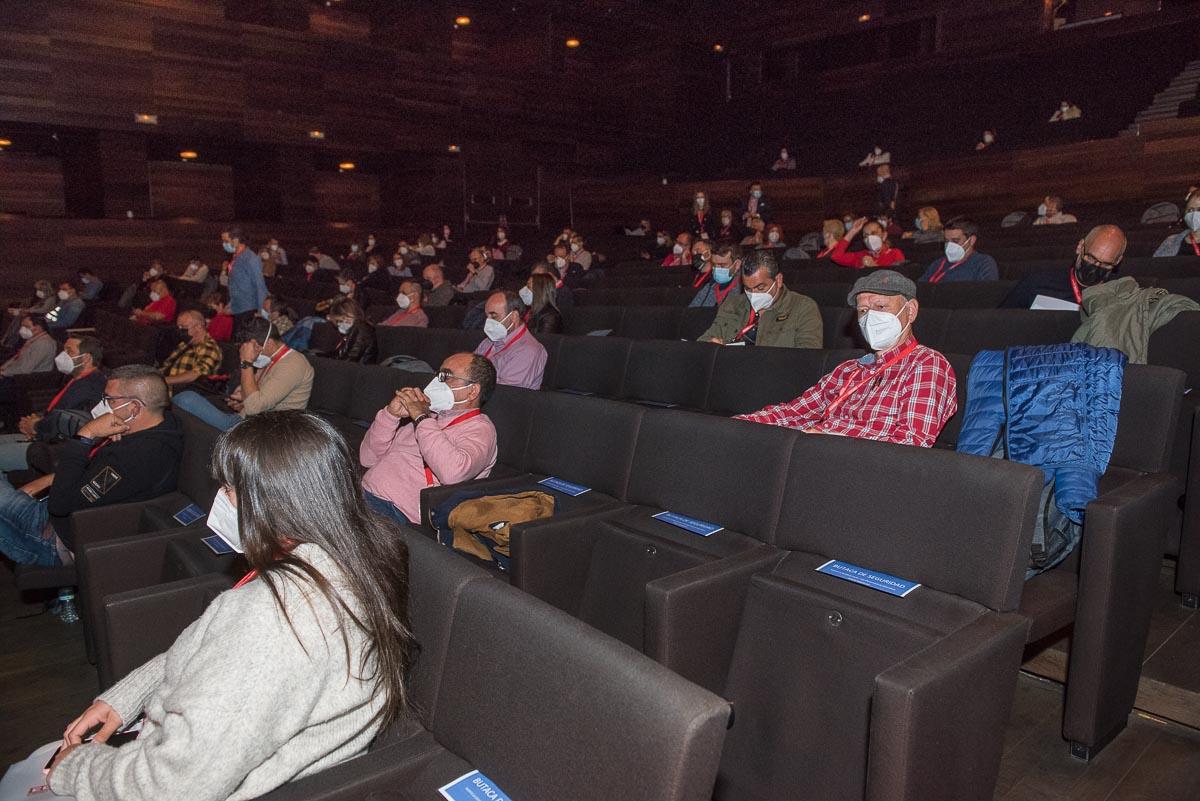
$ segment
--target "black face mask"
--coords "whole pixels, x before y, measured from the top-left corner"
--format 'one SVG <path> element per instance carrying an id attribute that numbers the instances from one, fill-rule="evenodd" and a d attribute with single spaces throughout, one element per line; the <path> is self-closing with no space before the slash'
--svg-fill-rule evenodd
<path id="1" fill-rule="evenodd" d="M 1074 269 L 1075 276 L 1080 285 L 1086 287 L 1094 286 L 1108 281 L 1116 270 L 1106 270 L 1083 260 L 1082 257 L 1078 257 Z"/>
<path id="2" fill-rule="evenodd" d="M 421 285 L 425 291 L 432 291 L 433 287 L 432 282 L 428 279 L 421 279 Z"/>

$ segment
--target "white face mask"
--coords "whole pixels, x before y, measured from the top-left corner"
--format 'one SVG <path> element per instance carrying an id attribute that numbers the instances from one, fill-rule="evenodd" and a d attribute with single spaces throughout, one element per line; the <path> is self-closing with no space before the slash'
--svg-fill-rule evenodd
<path id="1" fill-rule="evenodd" d="M 1040 217 L 1045 217 L 1047 214 L 1047 207 L 1045 203 L 1043 203 L 1038 206 L 1037 211 L 1037 215 Z"/>
<path id="2" fill-rule="evenodd" d="M 336 327 L 340 334 L 345 335 L 349 333 L 352 328 L 352 323 L 347 321 L 343 321 L 338 323 Z"/>
<path id="3" fill-rule="evenodd" d="M 69 293 L 65 290 L 59 290 L 57 293 L 57 297 L 61 300 L 66 301 L 69 297 Z"/>
<path id="4" fill-rule="evenodd" d="M 57 369 L 64 374 L 71 374 L 75 368 L 75 359 L 68 353 L 64 350 L 57 354 L 54 363 Z"/>
<path id="5" fill-rule="evenodd" d="M 873 234 L 867 236 L 865 239 L 865 243 L 868 249 L 873 253 L 881 250 L 883 242 L 882 238 L 877 235 Z"/>
<path id="6" fill-rule="evenodd" d="M 1192 232 L 1200 231 L 1200 209 L 1195 209 L 1185 213 L 1184 218 L 1185 223 Z"/>
<path id="7" fill-rule="evenodd" d="M 102 399 L 92 408 L 90 412 L 93 418 L 96 419 L 106 414 L 111 413 L 111 408 L 107 402 Z"/>
<path id="8" fill-rule="evenodd" d="M 721 217 L 723 226 L 729 226 L 732 222 L 732 218 L 728 216 Z"/>
<path id="9" fill-rule="evenodd" d="M 406 246 L 404 246 L 399 248 L 399 252 L 403 255 L 407 255 L 410 249 Z"/>
<path id="10" fill-rule="evenodd" d="M 778 232 L 773 231 L 768 234 L 768 240 L 773 243 L 775 243 L 779 241 L 780 236 Z"/>
<path id="11" fill-rule="evenodd" d="M 905 327 L 900 321 L 898 314 L 877 310 L 868 310 L 859 320 L 860 329 L 872 350 L 877 351 L 883 351 L 893 346 L 900 340 Z"/>
<path id="12" fill-rule="evenodd" d="M 368 240 L 368 244 L 372 246 L 376 243 L 376 239 L 373 237 L 369 237 Z"/>
<path id="13" fill-rule="evenodd" d="M 570 248 L 571 252 L 576 253 L 581 250 L 581 245 L 577 243 L 571 243 Z"/>
<path id="14" fill-rule="evenodd" d="M 340 284 L 339 287 L 339 293 L 347 295 L 351 293 L 352 287 L 347 284 Z"/>
<path id="15" fill-rule="evenodd" d="M 962 245 L 948 240 L 945 245 L 945 255 L 947 260 L 951 262 L 957 262 L 962 260 L 966 254 L 966 250 Z"/>
<path id="16" fill-rule="evenodd" d="M 674 254 L 679 255 L 683 254 L 685 249 L 683 245 L 678 243 L 674 245 L 673 250 Z"/>
<path id="17" fill-rule="evenodd" d="M 253 360 L 252 366 L 261 369 L 267 367 L 271 361 L 271 357 L 262 352 Z M 261 347 L 265 348 L 265 339 L 261 346 Z"/>
<path id="18" fill-rule="evenodd" d="M 753 310 L 757 312 L 760 312 L 768 308 L 773 304 L 774 298 L 773 290 L 766 292 L 748 292 L 747 297 Z"/>
<path id="19" fill-rule="evenodd" d="M 876 179 L 878 183 L 882 184 L 885 180 L 885 176 L 881 175 L 878 175 Z"/>
<path id="20" fill-rule="evenodd" d="M 703 208 L 706 202 L 706 198 L 702 197 L 698 197 L 695 199 L 695 203 L 698 208 Z"/>
<path id="21" fill-rule="evenodd" d="M 305 270 L 307 274 L 314 274 L 317 268 L 315 264 L 310 264 L 305 265 Z"/>
<path id="22" fill-rule="evenodd" d="M 19 335 L 22 339 L 27 340 L 31 339 L 33 335 L 33 332 L 31 328 L 25 326 L 19 327 Z"/>
<path id="23" fill-rule="evenodd" d="M 532 291 L 528 286 L 520 287 L 518 294 L 521 299 L 527 306 L 531 306 L 533 302 L 533 295 Z"/>
<path id="24" fill-rule="evenodd" d="M 784 150 L 780 150 L 780 158 L 784 160 L 787 160 L 788 156 L 788 151 Z"/>
<path id="25" fill-rule="evenodd" d="M 160 293 L 156 292 L 152 292 L 148 294 L 151 302 L 157 302 L 161 297 Z"/>
<path id="26" fill-rule="evenodd" d="M 657 237 L 657 241 L 656 239 L 658 245 L 662 246 L 667 244 L 667 239 L 664 237 Z"/>
<path id="27" fill-rule="evenodd" d="M 36 290 L 35 294 L 38 299 L 46 299 L 46 292 L 41 290 Z"/>
<path id="28" fill-rule="evenodd" d="M 504 339 L 508 334 L 508 330 L 505 324 L 500 320 L 489 318 L 485 320 L 483 329 L 486 336 L 493 342 L 498 342 Z M 507 319 L 508 315 L 501 319 Z"/>
<path id="29" fill-rule="evenodd" d="M 356 244 L 351 246 L 351 252 L 357 253 L 359 250 L 359 246 Z"/>
<path id="30" fill-rule="evenodd" d="M 436 377 L 422 390 L 429 400 L 431 411 L 439 413 L 451 410 L 457 403 L 454 396 L 454 389 Z"/>
<path id="31" fill-rule="evenodd" d="M 989 144 L 994 142 L 994 135 L 986 132 L 983 136 L 983 141 Z"/>
<path id="32" fill-rule="evenodd" d="M 567 264 L 567 260 L 563 257 L 555 257 L 555 263 L 556 267 L 560 269 L 564 268 Z"/>
<path id="33" fill-rule="evenodd" d="M 215 496 L 206 521 L 207 527 L 215 533 L 238 553 L 244 553 L 237 510 L 229 499 L 226 491 L 223 487 Z"/>
<path id="34" fill-rule="evenodd" d="M 377 263 L 372 263 L 368 265 L 368 274 L 372 274 L 378 270 L 379 266 Z"/>
<path id="35" fill-rule="evenodd" d="M 411 304 L 411 299 L 405 293 L 401 293 L 396 296 L 396 303 L 401 310 L 405 310 L 409 308 Z"/>
<path id="36" fill-rule="evenodd" d="M 506 236 L 507 235 L 502 232 L 497 232 L 496 236 L 497 240 L 498 241 L 502 242 L 506 240 Z"/>

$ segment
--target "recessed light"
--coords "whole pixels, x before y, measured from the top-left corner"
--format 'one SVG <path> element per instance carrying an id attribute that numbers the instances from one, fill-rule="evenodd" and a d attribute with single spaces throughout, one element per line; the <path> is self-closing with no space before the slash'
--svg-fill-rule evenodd
<path id="1" fill-rule="evenodd" d="M 577 38 L 572 37 L 565 40 L 565 46 L 572 49 L 580 47 L 581 41 Z"/>
<path id="2" fill-rule="evenodd" d="M 717 43 L 712 46 L 714 52 L 720 53 L 724 51 L 724 47 L 721 43 Z"/>
<path id="3" fill-rule="evenodd" d="M 459 153 L 461 149 L 459 145 L 455 144 L 451 144 L 447 148 L 448 152 L 455 153 Z"/>
<path id="4" fill-rule="evenodd" d="M 456 17 L 454 23 L 456 27 L 466 27 L 470 25 L 472 21 L 470 17 L 465 15 L 461 15 Z"/>
<path id="5" fill-rule="evenodd" d="M 12 145 L 12 141 L 7 138 L 0 138 L 0 148 L 8 147 Z"/>
<path id="6" fill-rule="evenodd" d="M 185 161 L 189 161 L 197 159 L 199 154 L 195 151 L 191 150 L 184 150 L 179 152 L 179 157 Z"/>
<path id="7" fill-rule="evenodd" d="M 862 13 L 858 18 L 859 23 L 865 23 L 870 21 L 871 17 L 870 13 Z"/>
<path id="8" fill-rule="evenodd" d="M 148 125 L 158 125 L 158 120 L 157 115 L 144 113 L 134 113 L 134 123 Z"/>
<path id="9" fill-rule="evenodd" d="M 308 135 L 311 139 L 318 140 L 324 140 L 326 136 L 324 131 L 315 129 L 309 131 Z"/>
<path id="10" fill-rule="evenodd" d="M 356 164 L 354 162 L 346 161 L 338 164 L 338 169 L 343 172 L 348 171 L 352 171 L 356 168 Z"/>

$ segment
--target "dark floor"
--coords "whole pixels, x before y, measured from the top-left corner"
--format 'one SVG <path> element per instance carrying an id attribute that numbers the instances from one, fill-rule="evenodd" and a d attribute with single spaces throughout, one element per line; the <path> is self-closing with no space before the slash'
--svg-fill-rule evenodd
<path id="1" fill-rule="evenodd" d="M 995 801 L 1200 801 L 1200 731 L 1140 712 L 1134 713 L 1126 730 L 1089 764 L 1072 759 L 1060 734 L 1062 695 L 1060 684 L 1023 672 L 1018 682 Z M 80 626 L 66 626 L 49 614 L 39 614 L 42 605 L 20 603 L 13 589 L 10 567 L 0 562 L 0 726 L 0 770 L 61 735 L 66 724 L 89 704 L 97 689 L 95 669 L 86 662 Z M 1138 698 L 1176 711 L 1176 718 L 1189 716 L 1200 721 L 1200 667 L 1200 616 L 1178 607 L 1178 599 L 1169 592 L 1171 576 L 1164 574 L 1164 594 L 1155 615 L 1143 689 Z M 1053 655 L 1033 661 L 1054 668 Z M 1168 690 L 1147 689 L 1147 680 L 1163 686 Z M 1168 680 L 1180 680 L 1183 686 L 1165 685 Z"/>

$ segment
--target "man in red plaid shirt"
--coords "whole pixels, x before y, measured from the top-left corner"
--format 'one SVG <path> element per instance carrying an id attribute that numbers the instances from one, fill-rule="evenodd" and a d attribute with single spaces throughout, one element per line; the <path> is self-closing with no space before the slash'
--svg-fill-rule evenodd
<path id="1" fill-rule="evenodd" d="M 917 343 L 910 330 L 918 312 L 915 283 L 895 271 L 881 270 L 857 280 L 848 297 L 848 304 L 857 309 L 859 326 L 874 353 L 842 363 L 797 399 L 735 417 L 742 420 L 794 428 L 804 432 L 848 436 L 930 448 L 948 419 L 956 412 L 956 377 L 950 364 L 940 353 Z"/>

